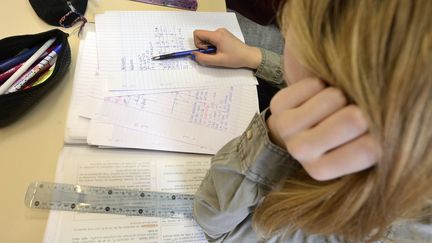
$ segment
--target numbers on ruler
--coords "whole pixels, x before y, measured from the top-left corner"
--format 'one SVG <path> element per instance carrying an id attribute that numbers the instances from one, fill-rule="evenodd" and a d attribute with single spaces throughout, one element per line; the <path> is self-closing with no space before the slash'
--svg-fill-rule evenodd
<path id="1" fill-rule="evenodd" d="M 27 194 L 33 193 L 32 198 L 25 198 L 33 203 L 27 205 L 32 208 L 50 209 L 81 212 L 119 214 L 134 216 L 174 217 L 177 218 L 192 218 L 192 209 L 193 195 L 183 194 L 177 194 L 158 192 L 148 192 L 118 189 L 64 184 L 48 183 L 34 183 L 29 186 Z M 83 202 L 74 202 L 68 201 L 64 198 L 73 198 L 84 193 L 90 198 Z M 149 200 L 150 204 L 146 205 L 141 203 L 140 199 Z M 110 200 L 105 197 L 108 196 Z"/>

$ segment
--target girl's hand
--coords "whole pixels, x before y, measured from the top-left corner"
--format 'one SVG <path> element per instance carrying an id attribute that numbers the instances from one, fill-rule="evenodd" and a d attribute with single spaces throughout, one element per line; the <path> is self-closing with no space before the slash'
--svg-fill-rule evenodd
<path id="1" fill-rule="evenodd" d="M 309 78 L 294 83 L 278 92 L 273 98 L 270 105 L 271 115 L 266 121 L 270 131 L 270 137 L 273 142 L 286 149 L 294 158 L 298 160 L 311 177 L 317 180 L 328 180 L 366 169 L 372 166 L 379 160 L 381 151 L 379 143 L 368 133 L 368 124 L 360 109 L 355 105 L 347 104 L 347 100 L 342 91 L 333 87 L 328 87 L 318 79 Z"/>
<path id="2" fill-rule="evenodd" d="M 257 69 L 261 62 L 261 52 L 258 48 L 249 46 L 244 43 L 227 30 L 222 28 L 215 31 L 199 30 L 194 30 L 194 41 L 197 48 L 206 49 L 208 45 L 212 45 L 217 48 L 217 52 L 214 54 L 205 54 L 198 52 L 193 53 L 195 60 L 202 65 L 235 68 L 246 68 Z"/>

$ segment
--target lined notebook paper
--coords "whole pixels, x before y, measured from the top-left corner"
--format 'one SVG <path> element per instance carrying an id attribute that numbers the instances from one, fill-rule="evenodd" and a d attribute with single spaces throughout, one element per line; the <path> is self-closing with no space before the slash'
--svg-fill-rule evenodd
<path id="1" fill-rule="evenodd" d="M 235 137 L 240 135 L 246 128 L 253 116 L 257 111 L 256 86 L 251 86 L 218 88 L 186 91 L 148 95 L 113 97 L 106 98 L 102 105 L 91 121 L 91 131 L 88 136 L 88 142 L 94 144 L 101 140 L 100 136 L 106 138 L 108 129 L 100 130 L 99 125 L 104 127 L 108 124 L 131 129 L 141 134 L 141 139 L 135 141 L 143 141 L 147 144 L 151 137 L 159 137 L 183 142 L 187 144 L 199 146 L 192 150 L 187 150 L 183 152 L 208 153 L 214 153 L 230 140 Z M 122 141 L 129 140 L 128 135 L 117 132 L 111 131 L 111 142 L 118 139 Z M 162 150 L 181 151 L 175 144 L 169 143 L 158 149 Z M 147 148 L 142 144 L 135 144 L 133 148 Z M 105 140 L 102 145 L 109 146 L 116 146 Z M 200 147 L 205 147 L 208 151 L 203 151 Z"/>
<path id="2" fill-rule="evenodd" d="M 258 108 L 255 86 L 233 86 L 187 90 L 181 89 L 175 92 L 169 92 L 134 95 L 109 96 L 103 89 L 104 84 L 98 77 L 98 63 L 96 41 L 96 33 L 87 31 L 86 38 L 81 43 L 74 81 L 74 86 L 68 120 L 66 142 L 71 143 L 77 142 L 110 147 L 122 147 L 212 154 L 232 138 L 241 134 Z M 130 92 L 115 92 L 115 94 L 127 94 Z M 91 118 L 91 126 L 88 125 Z"/>
<path id="3" fill-rule="evenodd" d="M 92 134 L 89 143 L 93 145 L 98 145 L 106 147 L 116 147 L 148 149 L 182 151 L 194 151 L 198 153 L 210 153 L 213 151 L 200 145 L 193 145 L 178 141 L 168 138 L 164 138 L 150 134 L 145 134 L 144 139 L 136 139 L 144 135 L 138 131 L 126 128 L 121 129 L 121 135 L 113 130 L 108 130 L 107 127 L 111 128 L 115 126 L 104 124 L 99 127 L 90 128 L 90 120 L 98 110 L 104 101 L 104 96 L 103 85 L 98 78 L 98 67 L 96 45 L 96 33 L 91 31 L 86 31 L 85 39 L 81 39 L 75 72 L 73 89 L 65 132 L 65 143 L 70 144 L 82 143 L 87 144 L 88 133 Z M 123 96 L 117 96 L 109 99 L 122 99 Z M 110 138 L 121 136 L 121 140 Z M 132 96 L 124 96 L 126 98 Z"/>
<path id="4" fill-rule="evenodd" d="M 82 107 L 85 107 L 85 100 L 91 88 L 92 88 L 94 73 L 97 69 L 93 57 L 97 53 L 91 50 L 92 45 L 96 40 L 95 32 L 86 31 L 85 38 L 80 40 L 79 50 L 76 64 L 71 100 L 69 106 L 68 114 L 65 132 L 65 143 L 86 143 L 87 133 L 88 132 L 89 120 L 80 115 Z M 88 24 L 86 29 L 89 29 L 91 24 Z"/>
<path id="5" fill-rule="evenodd" d="M 102 79 L 106 80 L 109 90 L 127 90 L 177 88 L 190 88 L 227 85 L 254 85 L 258 83 L 250 70 L 206 67 L 199 65 L 189 58 L 182 58 L 160 61 L 151 60 L 151 57 L 176 51 L 196 49 L 193 40 L 193 30 L 198 29 L 215 30 L 219 28 L 226 28 L 243 41 L 241 31 L 234 13 L 194 12 L 145 12 L 135 11 L 133 12 L 110 12 L 96 16 L 97 41 L 100 72 Z"/>

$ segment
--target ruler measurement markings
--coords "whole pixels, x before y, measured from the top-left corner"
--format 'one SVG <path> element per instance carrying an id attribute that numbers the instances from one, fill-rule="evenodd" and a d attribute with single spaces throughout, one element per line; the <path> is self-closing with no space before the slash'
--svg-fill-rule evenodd
<path id="1" fill-rule="evenodd" d="M 59 210 L 92 213 L 118 214 L 136 216 L 166 217 L 171 218 L 192 218 L 193 195 L 173 193 L 143 191 L 124 189 L 101 187 L 84 186 L 67 184 L 36 182 L 29 185 L 26 195 L 25 202 L 28 207 L 33 208 Z"/>

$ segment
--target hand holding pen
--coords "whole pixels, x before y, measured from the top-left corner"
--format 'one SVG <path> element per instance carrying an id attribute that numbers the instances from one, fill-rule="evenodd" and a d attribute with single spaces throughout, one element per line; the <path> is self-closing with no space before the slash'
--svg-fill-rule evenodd
<path id="1" fill-rule="evenodd" d="M 217 51 L 215 46 L 206 46 L 205 49 L 200 49 L 184 51 L 176 52 L 162 55 L 158 56 L 152 57 L 152 60 L 161 60 L 177 58 L 184 57 L 192 55 L 197 52 L 207 54 L 214 53 Z"/>
<path id="2" fill-rule="evenodd" d="M 244 68 L 257 69 L 261 62 L 261 50 L 255 47 L 248 46 L 227 30 L 222 28 L 215 31 L 199 30 L 194 30 L 194 41 L 196 46 L 201 49 L 205 49 L 210 44 L 217 48 L 217 52 L 213 55 L 209 55 L 198 52 L 192 52 L 194 59 L 200 64 L 208 66 L 215 66 L 233 68 Z"/>

